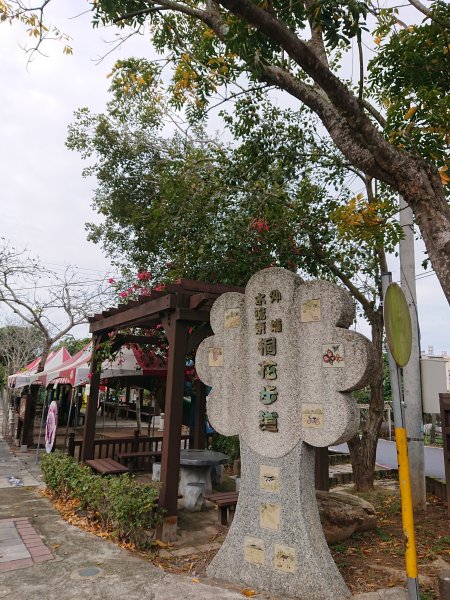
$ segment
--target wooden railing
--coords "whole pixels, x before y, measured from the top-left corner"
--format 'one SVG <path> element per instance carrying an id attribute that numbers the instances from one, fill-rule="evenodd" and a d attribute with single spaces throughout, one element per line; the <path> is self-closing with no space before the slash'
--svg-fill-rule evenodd
<path id="1" fill-rule="evenodd" d="M 106 439 L 94 439 L 94 458 L 115 458 L 117 454 L 129 452 L 162 451 L 163 437 L 153 437 L 145 435 L 140 435 L 136 429 L 133 437 L 114 438 Z M 68 454 L 80 462 L 81 459 L 83 440 L 75 440 L 75 434 L 70 432 L 68 444 Z M 190 435 L 182 435 L 181 440 L 180 449 L 186 449 L 190 447 Z M 211 436 L 207 436 L 207 448 L 211 442 Z"/>

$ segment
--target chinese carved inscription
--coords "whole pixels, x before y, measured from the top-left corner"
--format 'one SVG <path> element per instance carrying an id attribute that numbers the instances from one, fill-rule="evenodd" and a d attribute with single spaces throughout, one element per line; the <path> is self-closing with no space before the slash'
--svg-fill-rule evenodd
<path id="1" fill-rule="evenodd" d="M 255 320 L 255 331 L 256 335 L 265 335 L 267 331 L 266 323 L 270 316 L 267 312 L 271 309 L 267 307 L 266 294 L 262 293 L 258 293 L 255 297 L 255 308 L 254 312 Z M 274 433 L 278 432 L 278 412 L 259 411 L 259 426 L 260 430 Z M 276 380 L 278 376 L 277 371 L 277 363 L 273 361 L 267 360 L 258 363 L 258 375 L 263 379 L 270 381 Z M 265 338 L 258 339 L 258 350 L 261 356 L 276 356 L 277 352 L 277 338 L 273 336 Z M 265 405 L 270 405 L 277 401 L 278 397 L 278 393 L 277 386 L 264 386 L 260 393 L 260 401 Z M 282 318 L 269 319 L 270 333 L 274 334 L 282 332 Z M 282 300 L 282 295 L 280 291 L 275 289 L 270 291 L 269 296 L 270 300 L 270 304 L 278 303 Z"/>
<path id="2" fill-rule="evenodd" d="M 261 431 L 278 432 L 278 412 L 259 411 L 259 427 Z"/>
<path id="3" fill-rule="evenodd" d="M 261 378 L 269 380 L 273 380 L 277 379 L 277 363 L 269 360 L 270 361 L 263 361 L 259 363 L 260 369 L 257 371 Z"/>

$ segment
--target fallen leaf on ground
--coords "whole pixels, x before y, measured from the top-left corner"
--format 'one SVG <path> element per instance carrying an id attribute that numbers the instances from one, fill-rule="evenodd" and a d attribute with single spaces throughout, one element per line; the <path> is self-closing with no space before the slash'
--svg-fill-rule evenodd
<path id="1" fill-rule="evenodd" d="M 256 595 L 256 591 L 251 589 L 244 589 L 240 592 L 243 596 L 248 597 L 253 597 Z"/>
<path id="2" fill-rule="evenodd" d="M 160 547 L 161 548 L 168 548 L 173 546 L 173 544 L 166 543 L 161 541 L 161 540 L 156 539 L 155 541 L 154 539 L 154 543 Z"/>
<path id="3" fill-rule="evenodd" d="M 200 583 L 200 580 L 197 578 L 192 578 L 191 582 L 192 581 L 194 583 Z"/>

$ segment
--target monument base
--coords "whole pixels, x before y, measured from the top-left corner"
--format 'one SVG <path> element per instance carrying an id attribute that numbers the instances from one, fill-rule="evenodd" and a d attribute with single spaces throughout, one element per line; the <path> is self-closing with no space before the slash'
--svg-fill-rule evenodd
<path id="1" fill-rule="evenodd" d="M 234 519 L 223 545 L 207 569 L 208 576 L 272 593 L 276 596 L 284 595 L 301 600 L 342 600 L 352 597 L 335 564 L 327 546 L 320 521 L 315 494 L 314 477 L 314 448 L 302 442 L 283 457 L 275 459 L 265 458 L 251 450 L 241 438 L 242 474 L 239 499 Z"/>

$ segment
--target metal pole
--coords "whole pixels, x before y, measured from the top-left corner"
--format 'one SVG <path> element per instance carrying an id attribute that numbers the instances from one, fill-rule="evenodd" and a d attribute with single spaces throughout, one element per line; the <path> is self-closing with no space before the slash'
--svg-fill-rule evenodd
<path id="1" fill-rule="evenodd" d="M 401 288 L 404 293 L 409 307 L 412 329 L 412 343 L 411 356 L 408 364 L 403 367 L 403 387 L 406 404 L 405 408 L 406 428 L 408 432 L 408 450 L 411 468 L 413 504 L 414 509 L 422 511 L 426 510 L 426 494 L 422 402 L 420 368 L 420 349 L 415 274 L 414 234 L 413 215 L 412 210 L 400 196 L 400 223 L 404 236 L 400 241 L 399 246 L 401 273 Z"/>
<path id="2" fill-rule="evenodd" d="M 75 388 L 72 388 L 71 398 L 70 403 L 67 421 L 66 428 L 64 443 L 63 447 L 65 451 L 67 446 L 67 442 L 68 438 L 70 421 L 72 413 L 72 409 L 74 404 L 75 392 Z"/>
<path id="3" fill-rule="evenodd" d="M 392 402 L 393 407 L 395 435 L 398 459 L 398 465 L 402 512 L 402 518 L 405 542 L 405 558 L 409 600 L 419 600 L 419 593 L 417 563 L 415 540 L 413 506 L 406 429 L 405 425 L 404 404 L 402 397 L 401 379 L 400 370 L 396 364 L 388 347 L 387 350 L 391 380 Z M 391 279 L 391 273 L 382 274 L 382 284 L 383 298 Z"/>

